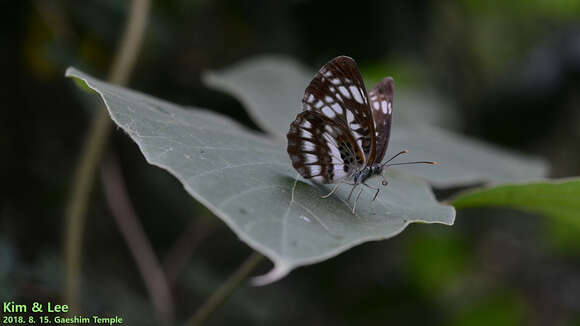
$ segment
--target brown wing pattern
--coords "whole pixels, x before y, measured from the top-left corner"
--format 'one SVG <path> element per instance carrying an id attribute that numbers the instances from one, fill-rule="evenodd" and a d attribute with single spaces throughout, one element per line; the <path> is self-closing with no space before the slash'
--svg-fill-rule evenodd
<path id="1" fill-rule="evenodd" d="M 355 62 L 351 57 L 341 56 L 334 59 L 321 68 L 306 89 L 302 102 L 304 111 L 315 111 L 336 122 L 352 132 L 355 142 L 362 150 L 364 154 L 364 164 L 373 161 L 375 156 L 375 135 L 373 122 L 366 91 L 361 75 Z"/>
<path id="2" fill-rule="evenodd" d="M 287 135 L 288 145 L 287 150 L 295 169 L 305 178 L 310 178 L 321 183 L 333 183 L 337 180 L 350 177 L 353 173 L 364 165 L 364 154 L 357 145 L 349 131 L 344 126 L 316 111 L 304 111 L 298 114 L 294 122 L 290 125 L 290 129 Z"/>
<path id="3" fill-rule="evenodd" d="M 369 93 L 370 106 L 372 111 L 373 116 L 376 144 L 376 155 L 374 161 L 367 164 L 371 165 L 373 162 L 380 163 L 383 159 L 388 146 L 391 128 L 394 93 L 394 80 L 390 77 L 386 77 L 373 88 Z"/>

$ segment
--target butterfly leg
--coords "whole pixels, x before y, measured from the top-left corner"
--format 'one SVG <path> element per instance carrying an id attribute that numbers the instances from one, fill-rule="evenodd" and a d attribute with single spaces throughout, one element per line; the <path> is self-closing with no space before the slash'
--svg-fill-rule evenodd
<path id="1" fill-rule="evenodd" d="M 340 182 L 336 184 L 331 191 L 331 192 L 325 195 L 324 195 L 320 197 L 324 199 L 330 197 L 338 188 L 342 183 L 340 183 Z"/>
<path id="2" fill-rule="evenodd" d="M 361 187 L 354 202 L 353 206 L 352 213 L 355 214 L 356 207 L 359 199 L 362 193 L 363 189 L 362 187 Z"/>
<path id="3" fill-rule="evenodd" d="M 350 199 L 355 189 L 358 185 L 359 184 L 355 184 L 351 190 L 347 199 L 347 201 L 350 201 Z"/>
<path id="4" fill-rule="evenodd" d="M 383 179 L 381 180 L 379 180 L 377 186 L 377 193 L 376 191 L 374 198 L 373 196 L 373 201 L 376 200 L 377 197 L 379 193 L 381 184 L 386 186 L 387 182 Z"/>
<path id="5" fill-rule="evenodd" d="M 373 215 L 376 215 L 376 211 L 374 206 L 374 202 L 376 199 L 379 193 L 380 189 L 381 188 L 377 187 L 376 188 L 366 184 L 367 183 L 363 183 L 365 186 L 376 191 L 374 196 L 371 202 L 371 210 Z"/>
<path id="6" fill-rule="evenodd" d="M 377 187 L 376 188 L 365 183 L 362 184 L 367 187 L 376 191 L 374 196 L 372 200 L 373 201 L 375 201 L 379 193 L 380 189 L 381 188 Z"/>

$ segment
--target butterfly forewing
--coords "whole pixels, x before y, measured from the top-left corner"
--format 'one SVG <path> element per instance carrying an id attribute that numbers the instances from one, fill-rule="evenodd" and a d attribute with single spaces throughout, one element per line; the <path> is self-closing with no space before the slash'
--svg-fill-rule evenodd
<path id="1" fill-rule="evenodd" d="M 304 110 L 317 112 L 341 125 L 347 132 L 351 133 L 356 145 L 361 148 L 364 154 L 364 165 L 375 160 L 375 136 L 373 119 L 367 95 L 361 75 L 354 60 L 345 56 L 340 56 L 327 63 L 315 76 L 307 88 L 302 101 Z"/>
<path id="2" fill-rule="evenodd" d="M 392 120 L 393 103 L 394 93 L 394 82 L 391 77 L 387 77 L 377 84 L 369 93 L 370 106 L 372 111 L 374 125 L 376 144 L 376 152 L 374 162 L 380 163 L 383 159 L 387 149 L 389 140 Z"/>
<path id="3" fill-rule="evenodd" d="M 394 87 L 393 78 L 386 78 L 367 94 L 359 71 L 353 59 L 341 55 L 325 65 L 315 76 L 305 91 L 303 99 L 303 112 L 299 114 L 291 125 L 287 136 L 288 142 L 288 151 L 294 167 L 303 177 L 322 183 L 334 183 L 350 180 L 356 183 L 362 182 L 376 171 L 377 164 L 384 158 L 389 139 L 391 125 Z"/>
<path id="4" fill-rule="evenodd" d="M 290 125 L 290 129 L 287 135 L 288 145 L 287 150 L 295 169 L 305 178 L 310 178 L 321 183 L 332 183 L 349 177 L 364 165 L 364 157 L 362 151 L 356 144 L 350 132 L 342 125 L 336 121 L 316 111 L 304 111 L 297 116 L 294 122 Z"/>

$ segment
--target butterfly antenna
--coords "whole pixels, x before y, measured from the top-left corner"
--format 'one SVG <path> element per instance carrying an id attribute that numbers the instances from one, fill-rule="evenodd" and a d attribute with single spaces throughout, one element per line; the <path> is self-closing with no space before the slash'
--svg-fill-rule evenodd
<path id="1" fill-rule="evenodd" d="M 402 165 L 415 164 L 428 164 L 435 165 L 439 163 L 435 161 L 417 161 L 409 162 L 395 163 L 387 164 L 391 161 L 400 155 L 408 153 L 408 150 L 404 150 L 396 154 L 382 164 L 383 167 L 388 166 Z"/>
<path id="2" fill-rule="evenodd" d="M 435 161 L 413 161 L 415 162 L 410 162 L 394 163 L 386 165 L 387 166 L 403 165 L 416 164 L 426 164 L 435 165 L 439 163 Z"/>
<path id="3" fill-rule="evenodd" d="M 381 165 L 384 166 L 391 161 L 397 157 L 402 154 L 404 154 L 408 153 L 408 150 L 404 150 L 396 154 L 389 159 Z"/>

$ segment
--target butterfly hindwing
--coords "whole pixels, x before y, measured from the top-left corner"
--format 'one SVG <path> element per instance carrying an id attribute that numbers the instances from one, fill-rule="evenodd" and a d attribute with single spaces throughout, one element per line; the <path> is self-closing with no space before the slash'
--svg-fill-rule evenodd
<path id="1" fill-rule="evenodd" d="M 394 81 L 391 77 L 387 77 L 377 84 L 369 93 L 370 106 L 372 111 L 374 125 L 376 144 L 376 155 L 373 162 L 380 163 L 383 159 L 388 146 L 392 121 L 394 90 Z"/>
<path id="2" fill-rule="evenodd" d="M 364 154 L 353 138 L 349 131 L 340 124 L 317 111 L 302 111 L 291 125 L 287 136 L 288 144 L 287 149 L 294 167 L 304 178 L 309 178 L 321 183 L 334 183 L 338 180 L 347 178 L 364 165 Z"/>
<path id="3" fill-rule="evenodd" d="M 354 60 L 345 56 L 341 56 L 332 60 L 320 69 L 306 89 L 302 102 L 304 111 L 316 111 L 339 124 L 351 133 L 356 143 L 362 150 L 364 154 L 364 164 L 375 160 L 375 136 L 373 118 L 363 80 Z"/>

